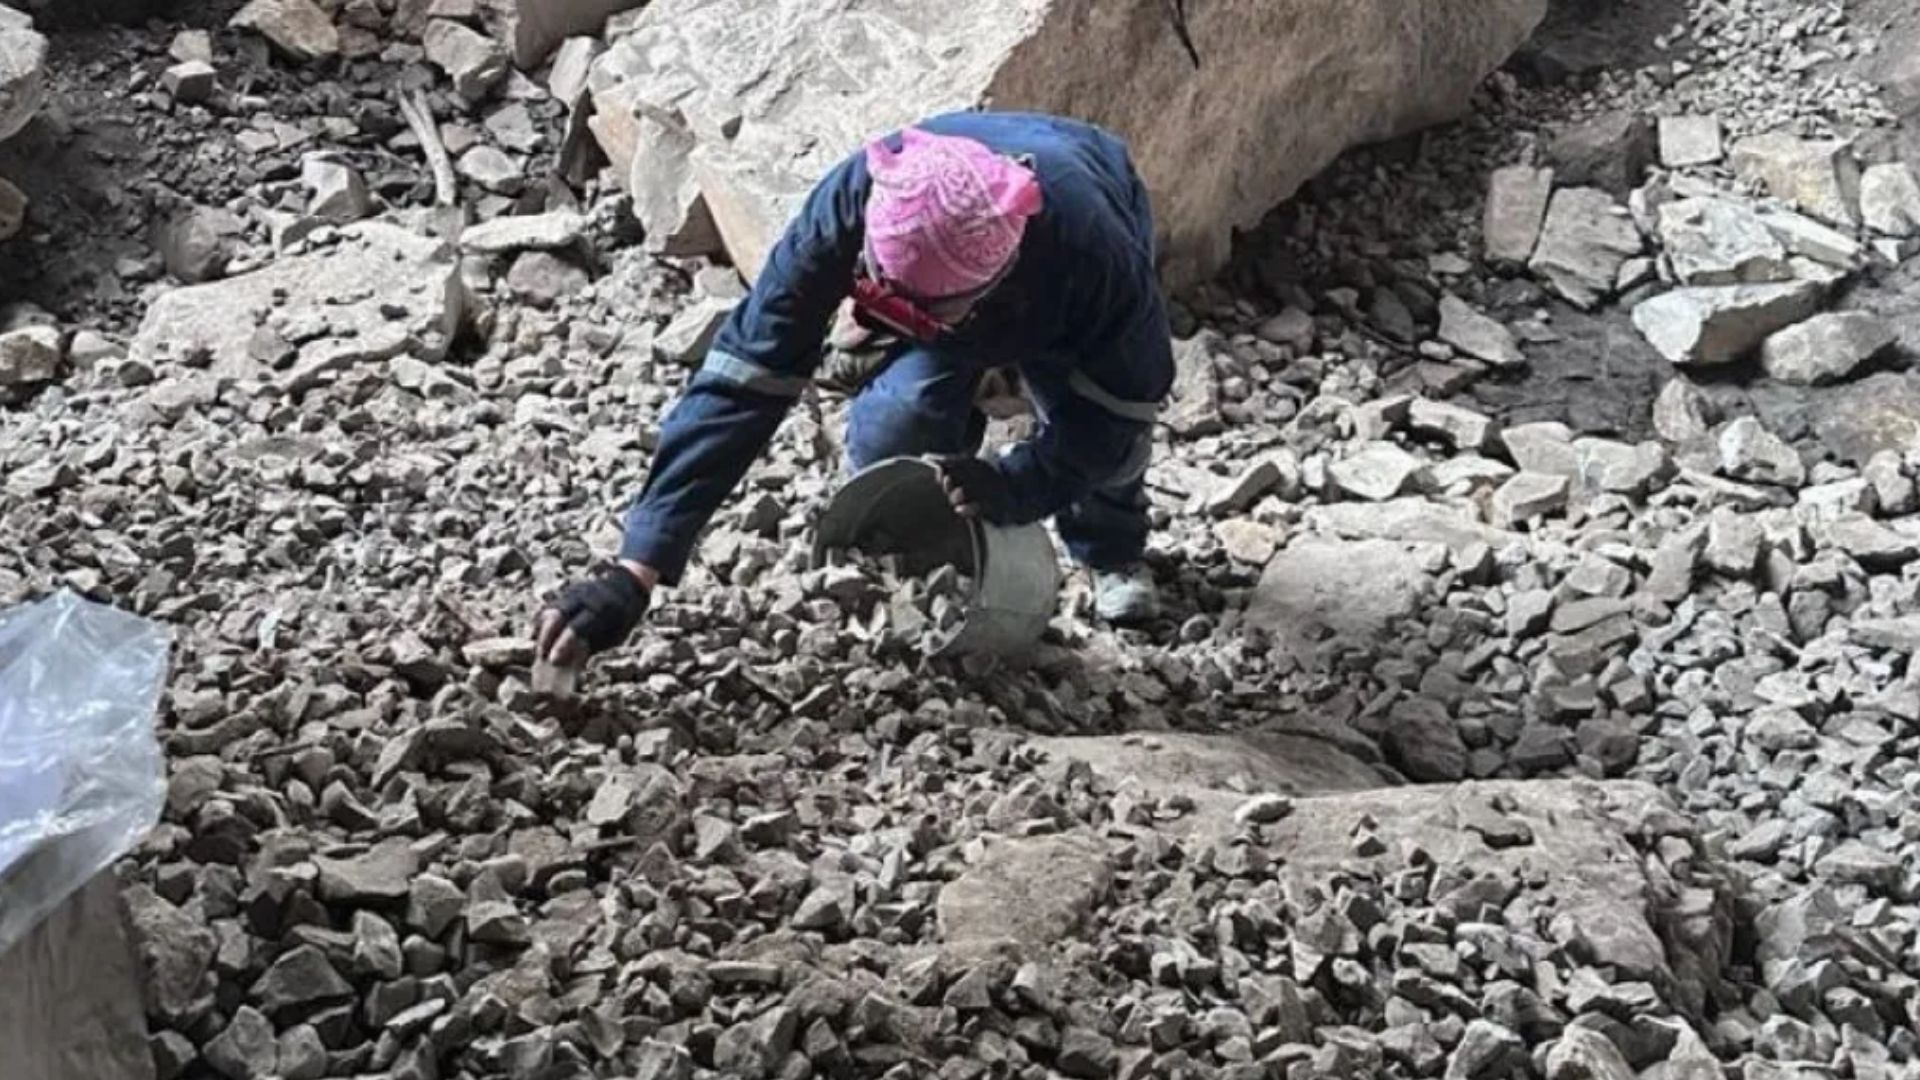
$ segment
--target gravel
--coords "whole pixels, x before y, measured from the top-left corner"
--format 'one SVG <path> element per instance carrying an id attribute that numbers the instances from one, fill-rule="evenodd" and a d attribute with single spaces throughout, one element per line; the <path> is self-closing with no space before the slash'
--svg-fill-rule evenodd
<path id="1" fill-rule="evenodd" d="M 1784 356 L 1869 304 L 1903 359 L 1915 342 L 1852 222 L 1788 216 L 1782 169 L 1847 165 L 1820 145 L 1886 121 L 1874 89 L 1824 67 L 1863 48 L 1837 4 L 1691 2 L 1651 58 L 1562 84 L 1491 79 L 1474 116 L 1405 147 L 1357 151 L 1245 239 L 1240 263 L 1177 305 L 1179 381 L 1148 479 L 1166 617 L 1141 630 L 1102 627 L 1077 581 L 1033 654 L 991 670 L 927 655 L 964 608 L 965 579 L 858 555 L 812 566 L 809 524 L 842 475 L 839 399 L 805 399 L 632 645 L 596 661 L 565 700 L 541 694 L 525 635 L 540 598 L 608 552 L 661 420 L 741 287 L 725 268 L 648 256 L 615 185 L 549 176 L 567 117 L 461 7 L 343 8 L 334 47 L 364 56 L 287 71 L 328 44 L 299 5 L 250 4 L 278 59 L 237 30 L 177 43 L 168 23 L 101 68 L 145 88 L 115 105 L 248 166 L 184 190 L 209 210 L 173 263 L 236 297 L 199 325 L 219 350 L 118 349 L 153 300 L 186 295 L 155 250 L 50 306 L 0 312 L 0 544 L 0 605 L 67 585 L 173 624 L 180 643 L 160 725 L 171 764 L 164 822 L 120 869 L 149 987 L 155 1061 L 164 1077 L 1225 1076 L 1904 1076 L 1915 1068 L 1920 924 L 1919 705 L 1907 675 L 1920 642 L 1915 467 L 1904 450 L 1829 454 L 1796 404 L 1819 390 L 1770 379 L 1757 354 Z M 439 230 L 428 163 L 386 100 L 394 84 L 425 89 L 476 222 L 425 275 L 371 287 L 356 229 Z M 1643 341 L 1633 313 L 1726 288 L 1781 289 L 1793 309 L 1682 340 Z M 199 61 L 219 74 L 206 102 L 159 101 L 166 68 Z M 1586 402 L 1616 392 L 1615 363 L 1639 367 L 1627 425 L 1589 424 Z M 1661 228 L 1696 200 L 1720 200 L 1685 259 Z M 173 220 L 151 165 L 128 216 Z M 1685 277 L 1781 273 L 1790 283 L 1685 285 Z M 314 289 L 249 292 L 290 263 Z M 1664 354 L 1716 364 L 1713 381 L 1679 379 Z"/>

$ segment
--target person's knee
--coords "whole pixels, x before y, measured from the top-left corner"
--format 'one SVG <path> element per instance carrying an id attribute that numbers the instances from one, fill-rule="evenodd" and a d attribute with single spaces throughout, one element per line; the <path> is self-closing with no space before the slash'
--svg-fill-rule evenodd
<path id="1" fill-rule="evenodd" d="M 849 462 L 856 471 L 891 458 L 931 452 L 926 435 L 938 422 L 938 417 L 916 407 L 913 402 L 879 395 L 863 395 L 855 400 L 849 414 L 846 446 Z"/>
<path id="2" fill-rule="evenodd" d="M 847 447 L 849 459 L 856 469 L 893 457 L 940 453 L 967 453 L 973 408 L 972 381 L 967 374 L 909 352 L 855 397 L 849 412 Z"/>

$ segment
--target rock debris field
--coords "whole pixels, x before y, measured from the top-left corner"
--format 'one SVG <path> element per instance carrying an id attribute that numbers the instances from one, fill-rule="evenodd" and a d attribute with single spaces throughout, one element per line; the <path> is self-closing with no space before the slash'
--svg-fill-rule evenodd
<path id="1" fill-rule="evenodd" d="M 529 58 L 489 2 L 186 3 L 136 25 L 62 25 L 55 10 L 0 15 L 0 606 L 69 587 L 174 625 L 179 639 L 160 725 L 171 768 L 163 823 L 119 869 L 148 980 L 151 1048 L 160 1079 L 929 1077 L 1891 1080 L 1920 1074 L 1920 445 L 1920 21 L 1909 6 L 1865 0 L 1593 0 L 1562 4 L 1457 122 L 1349 154 L 1239 240 L 1233 262 L 1175 303 L 1179 379 L 1150 477 L 1165 620 L 1138 632 L 1101 627 L 1078 578 L 1029 664 L 999 668 L 919 657 L 913 627 L 951 616 L 951 582 L 904 595 L 879 571 L 808 565 L 808 526 L 842 476 L 839 397 L 804 399 L 634 644 L 595 663 L 572 701 L 534 694 L 527 632 L 539 600 L 611 547 L 664 413 L 744 285 L 728 265 L 664 252 L 636 226 L 636 192 L 599 170 L 578 107 L 592 58 L 631 27 L 632 11 Z"/>

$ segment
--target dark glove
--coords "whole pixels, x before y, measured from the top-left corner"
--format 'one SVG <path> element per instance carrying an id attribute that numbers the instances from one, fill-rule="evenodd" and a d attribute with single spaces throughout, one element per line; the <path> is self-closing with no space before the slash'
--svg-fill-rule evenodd
<path id="1" fill-rule="evenodd" d="M 574 583 L 562 591 L 547 608 L 557 614 L 553 630 L 539 642 L 542 656 L 554 643 L 546 637 L 557 638 L 562 630 L 569 630 L 595 654 L 617 647 L 625 642 L 647 611 L 651 593 L 632 573 L 617 564 L 610 563 L 597 570 L 594 576 Z"/>
<path id="2" fill-rule="evenodd" d="M 973 456 L 953 455 L 932 458 L 940 473 L 943 486 L 956 509 L 964 516 L 979 517 L 995 524 L 1007 524 L 1013 513 L 1012 488 L 1005 475 L 991 462 Z"/>

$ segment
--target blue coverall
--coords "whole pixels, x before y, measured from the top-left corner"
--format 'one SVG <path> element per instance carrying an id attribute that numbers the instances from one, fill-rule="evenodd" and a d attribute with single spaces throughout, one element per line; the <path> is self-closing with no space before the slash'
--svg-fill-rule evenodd
<path id="1" fill-rule="evenodd" d="M 1121 141 L 1096 127 L 1060 118 L 1026 114 L 976 112 L 937 116 L 917 126 L 932 133 L 972 138 L 999 152 L 1025 160 L 1039 177 L 1045 206 L 1028 225 L 1012 272 L 958 328 L 931 344 L 905 343 L 852 403 L 846 443 L 855 469 L 893 456 L 975 451 L 985 428 L 973 396 L 987 369 L 1017 363 L 1041 418 L 1035 437 L 1011 448 L 995 461 L 1012 488 L 1013 524 L 1053 517 L 1074 558 L 1095 569 L 1117 569 L 1140 559 L 1148 530 L 1143 482 L 1154 410 L 1170 391 L 1174 369 L 1167 316 L 1154 265 L 1154 230 L 1149 200 Z M 679 580 L 701 531 L 765 447 L 816 369 L 832 319 L 849 294 L 861 245 L 870 180 L 862 151 L 839 164 L 822 180 L 770 255 L 750 294 L 725 321 L 701 369 L 664 422 L 650 477 L 628 515 L 621 557 L 652 565 L 669 585 Z"/>

